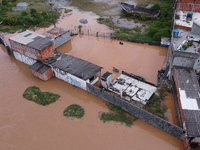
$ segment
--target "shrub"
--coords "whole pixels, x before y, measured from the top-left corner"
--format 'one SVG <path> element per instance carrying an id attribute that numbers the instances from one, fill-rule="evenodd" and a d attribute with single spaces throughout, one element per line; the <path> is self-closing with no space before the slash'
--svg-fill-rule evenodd
<path id="1" fill-rule="evenodd" d="M 156 10 L 160 10 L 160 5 L 159 4 L 155 4 L 149 9 Z"/>
<path id="2" fill-rule="evenodd" d="M 141 32 L 141 26 L 140 28 L 137 24 L 135 28 L 132 29 L 137 32 Z"/>
<path id="3" fill-rule="evenodd" d="M 8 1 L 6 0 L 2 0 L 2 4 L 5 5 L 9 4 L 8 3 Z"/>
<path id="4" fill-rule="evenodd" d="M 152 37 L 158 32 L 158 29 L 154 28 L 150 28 L 148 32 L 148 35 Z"/>
<path id="5" fill-rule="evenodd" d="M 161 29 L 153 36 L 153 40 L 158 41 L 162 40 L 161 39 L 161 37 L 170 37 L 170 33 L 168 32 L 170 32 L 170 28 L 166 27 L 166 28 Z"/>
<path id="6" fill-rule="evenodd" d="M 22 11 L 21 14 L 21 16 L 27 16 L 29 14 L 25 11 Z"/>
<path id="7" fill-rule="evenodd" d="M 57 94 L 55 94 L 47 92 L 41 92 L 39 88 L 35 86 L 30 86 L 32 87 L 27 88 L 23 94 L 23 97 L 27 99 L 28 100 L 33 101 L 41 105 L 47 105 L 54 102 L 59 99 L 60 96 Z"/>
<path id="8" fill-rule="evenodd" d="M 72 117 L 81 118 L 84 116 L 84 109 L 80 106 L 76 104 L 73 104 L 69 106 L 63 111 L 63 115 L 68 117 Z"/>

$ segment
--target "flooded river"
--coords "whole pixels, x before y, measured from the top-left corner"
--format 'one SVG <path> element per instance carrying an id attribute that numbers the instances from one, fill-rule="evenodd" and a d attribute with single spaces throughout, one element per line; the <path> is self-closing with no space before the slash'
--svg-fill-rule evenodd
<path id="1" fill-rule="evenodd" d="M 107 112 L 109 111 L 104 101 L 81 89 L 75 87 L 59 79 L 53 78 L 46 82 L 34 77 L 31 72 L 28 65 L 22 63 L 16 60 L 12 56 L 8 56 L 4 47 L 0 44 L 0 87 L 1 91 L 0 98 L 0 150 L 42 150 L 46 149 L 51 150 L 81 149 L 86 150 L 91 149 L 100 150 L 104 149 L 113 150 L 134 150 L 153 150 L 157 149 L 168 150 L 182 150 L 183 146 L 182 141 L 152 126 L 141 120 L 135 121 L 133 127 L 128 127 L 121 123 L 109 122 L 103 123 L 98 116 L 99 112 Z M 157 70 L 166 65 L 167 49 L 159 47 L 126 42 L 122 45 L 116 40 L 86 36 L 73 36 L 71 41 L 60 47 L 57 50 L 68 53 L 72 55 L 94 63 L 104 68 L 103 72 L 109 71 L 114 73 L 115 79 L 119 74 L 113 72 L 112 67 L 117 67 L 120 71 L 124 70 L 145 77 L 147 80 L 156 84 L 156 80 Z M 61 95 L 60 99 L 54 103 L 47 106 L 41 106 L 33 102 L 25 100 L 22 95 L 26 88 L 33 85 L 38 86 L 43 91 L 48 91 Z M 81 119 L 77 119 L 67 118 L 63 116 L 63 110 L 71 104 L 78 104 L 85 109 L 85 116 Z M 169 108 L 167 115 L 171 123 L 178 124 L 172 95 L 167 97 L 166 104 Z M 70 22 L 62 22 L 57 25 L 65 28 L 71 27 Z M 109 30 L 105 25 L 99 25 L 99 30 Z M 35 32 L 43 33 L 46 29 L 39 29 Z M 4 37 L 6 39 L 13 35 L 8 35 Z M 92 28 L 93 24 L 89 27 Z"/>

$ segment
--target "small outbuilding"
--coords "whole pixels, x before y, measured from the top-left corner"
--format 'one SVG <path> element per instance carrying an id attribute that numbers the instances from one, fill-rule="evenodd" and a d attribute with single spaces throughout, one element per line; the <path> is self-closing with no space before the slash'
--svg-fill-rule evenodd
<path id="1" fill-rule="evenodd" d="M 44 60 L 54 55 L 55 47 L 54 48 L 54 44 L 51 39 L 52 38 L 47 37 L 44 35 L 39 34 L 29 30 L 27 30 L 14 36 L 10 38 L 9 39 L 10 44 L 14 54 L 15 58 L 21 61 L 30 65 L 31 65 L 37 61 L 35 60 Z"/>
<path id="2" fill-rule="evenodd" d="M 54 43 L 55 48 L 57 48 L 70 40 L 71 40 L 70 34 L 69 30 L 63 28 L 55 27 L 54 28 L 48 31 L 43 34 L 44 35 L 52 39 Z"/>
<path id="3" fill-rule="evenodd" d="M 47 65 L 42 63 L 42 62 L 39 61 L 30 66 L 30 68 L 32 71 L 33 75 L 45 81 L 49 80 L 52 76 L 53 78 L 53 75 L 51 67 Z"/>
<path id="4" fill-rule="evenodd" d="M 64 53 L 56 51 L 54 56 L 50 57 L 42 62 L 52 67 L 53 75 L 54 76 L 57 78 L 58 78 L 72 84 L 76 86 L 86 90 L 86 83 L 92 84 L 92 85 L 96 83 L 99 79 L 98 75 L 96 74 L 100 72 L 100 77 L 101 75 L 101 71 L 102 67 L 81 59 Z"/>

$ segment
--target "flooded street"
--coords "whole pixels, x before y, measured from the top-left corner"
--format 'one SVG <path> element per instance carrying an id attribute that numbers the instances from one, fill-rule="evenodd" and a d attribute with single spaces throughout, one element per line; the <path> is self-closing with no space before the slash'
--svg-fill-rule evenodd
<path id="1" fill-rule="evenodd" d="M 0 80 L 0 86 L 1 90 L 0 101 L 1 108 L 0 109 L 1 116 L 0 117 L 0 149 L 4 150 L 15 149 L 19 150 L 24 149 L 47 149 L 51 150 L 58 149 L 84 149 L 150 149 L 156 149 L 162 146 L 162 149 L 170 150 L 177 149 L 182 149 L 182 141 L 140 120 L 137 120 L 132 127 L 127 127 L 118 123 L 111 122 L 103 123 L 98 117 L 98 112 L 103 111 L 109 111 L 104 101 L 82 90 L 60 80 L 54 78 L 46 82 L 34 77 L 31 72 L 28 65 L 22 63 L 7 55 L 6 51 L 1 45 L 0 54 L 0 63 L 5 65 L 1 65 Z M 37 85 L 43 91 L 47 91 L 62 95 L 61 96 L 60 100 L 48 106 L 40 106 L 36 103 L 25 100 L 22 96 L 23 93 L 26 88 L 33 85 Z M 69 105 L 75 103 L 81 105 L 85 110 L 85 115 L 82 120 L 66 118 L 62 115 L 63 110 Z"/>
<path id="2" fill-rule="evenodd" d="M 168 150 L 183 150 L 183 145 L 182 141 L 158 129 L 139 119 L 135 121 L 133 127 L 128 127 L 121 123 L 109 122 L 103 123 L 98 116 L 99 112 L 109 112 L 105 101 L 94 96 L 83 90 L 73 86 L 59 79 L 53 78 L 45 82 L 33 76 L 29 66 L 16 60 L 7 54 L 6 49 L 0 44 L 0 87 L 1 91 L 0 98 L 0 150 L 42 150 L 46 149 L 53 150 L 79 149 L 84 150 L 92 149 L 99 150 L 105 149 L 112 150 L 153 150 L 157 149 Z M 126 42 L 122 41 L 124 44 L 120 45 L 118 40 L 89 36 L 80 35 L 72 37 L 71 41 L 56 49 L 91 62 L 103 67 L 103 73 L 107 71 L 113 72 L 113 78 L 115 78 L 121 73 L 114 73 L 112 70 L 113 67 L 129 72 L 145 77 L 147 80 L 156 84 L 157 77 L 157 70 L 166 65 L 167 56 L 167 48 Z M 22 95 L 26 88 L 33 85 L 37 86 L 43 91 L 52 92 L 61 96 L 59 100 L 47 106 L 41 106 L 33 102 L 24 99 Z M 97 24 L 95 19 L 97 16 L 86 13 L 81 14 L 86 16 L 70 16 L 63 19 L 57 26 L 72 30 L 75 26 L 80 24 L 78 21 L 84 17 L 90 22 L 84 27 L 87 29 L 109 32 L 109 29 L 104 25 Z M 67 118 L 63 116 L 63 110 L 71 104 L 78 104 L 85 109 L 85 116 L 81 119 L 77 119 Z M 166 103 L 170 108 L 166 114 L 169 118 L 169 121 L 177 125 L 178 124 L 172 94 L 166 98 Z M 42 33 L 49 29 L 39 29 L 35 32 Z M 80 12 L 73 11 L 74 14 L 81 15 Z M 8 35 L 3 38 L 6 39 L 13 35 Z M 91 16 L 90 20 L 86 17 Z"/>

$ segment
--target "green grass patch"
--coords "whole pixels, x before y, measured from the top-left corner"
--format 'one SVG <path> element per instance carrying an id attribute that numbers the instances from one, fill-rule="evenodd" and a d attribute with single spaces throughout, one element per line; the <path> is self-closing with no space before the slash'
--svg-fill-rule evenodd
<path id="1" fill-rule="evenodd" d="M 137 26 L 132 29 L 137 32 L 141 32 L 141 28 L 143 28 L 138 26 L 138 25 L 135 25 Z"/>
<path id="2" fill-rule="evenodd" d="M 166 93 L 165 89 L 161 88 L 158 91 L 159 95 L 154 94 L 152 98 L 150 99 L 148 104 L 144 107 L 144 111 L 145 110 L 163 119 L 167 119 L 166 118 L 164 114 L 165 113 L 167 109 L 162 103 L 162 100 L 163 102 L 165 95 L 166 97 Z"/>
<path id="3" fill-rule="evenodd" d="M 107 25 L 110 29 L 115 29 L 120 28 L 116 26 L 112 20 L 112 18 L 110 17 L 108 18 L 99 18 L 97 19 L 98 23 Z"/>
<path id="4" fill-rule="evenodd" d="M 71 9 L 66 9 L 65 7 L 65 13 L 68 13 L 72 11 Z"/>
<path id="5" fill-rule="evenodd" d="M 69 106 L 63 111 L 63 115 L 68 117 L 72 117 L 81 118 L 84 116 L 84 109 L 80 106 L 76 104 L 73 104 Z"/>
<path id="6" fill-rule="evenodd" d="M 117 38 L 132 39 L 134 38 L 135 32 L 134 34 L 133 29 L 121 27 L 117 30 L 115 30 L 114 34 Z"/>
<path id="7" fill-rule="evenodd" d="M 46 1 L 42 0 L 33 1 L 29 0 L 25 0 L 22 2 L 27 2 L 31 5 L 29 5 L 27 10 L 25 11 L 12 11 L 12 8 L 19 2 L 21 1 L 17 0 L 17 1 L 12 0 L 8 0 L 8 4 L 6 5 L 2 5 L 4 4 L 0 3 L 0 23 L 2 20 L 2 24 L 0 26 L 0 31 L 7 32 L 16 31 L 21 29 L 22 31 L 26 29 L 33 28 L 36 26 L 39 27 L 47 27 L 53 24 L 53 20 L 52 15 L 50 9 L 50 5 L 44 2 Z M 54 15 L 56 20 L 58 19 L 60 15 L 58 12 L 54 11 Z M 6 29 L 5 27 L 6 25 Z"/>
<path id="8" fill-rule="evenodd" d="M 92 11 L 98 15 L 101 16 L 110 16 L 108 12 L 108 14 L 105 14 L 105 11 L 108 11 L 114 8 L 119 7 L 119 5 L 117 5 L 111 6 L 107 4 L 102 2 L 97 2 L 99 3 L 94 2 L 91 0 L 72 0 L 71 4 L 69 5 L 74 6 L 75 6 L 84 11 Z"/>
<path id="9" fill-rule="evenodd" d="M 101 113 L 100 118 L 102 120 L 105 122 L 108 121 L 112 121 L 124 123 L 128 126 L 132 126 L 134 121 L 138 118 L 136 117 L 135 117 L 132 115 L 128 113 L 119 107 L 111 104 L 107 104 L 107 105 L 111 112 L 105 113 L 106 112 Z"/>
<path id="10" fill-rule="evenodd" d="M 32 86 L 30 87 L 28 87 L 23 94 L 23 97 L 28 100 L 36 102 L 37 104 L 45 106 L 46 105 L 50 104 L 54 102 L 60 98 L 60 95 L 51 93 L 49 92 L 40 92 L 42 91 L 38 88 L 40 87 Z"/>

